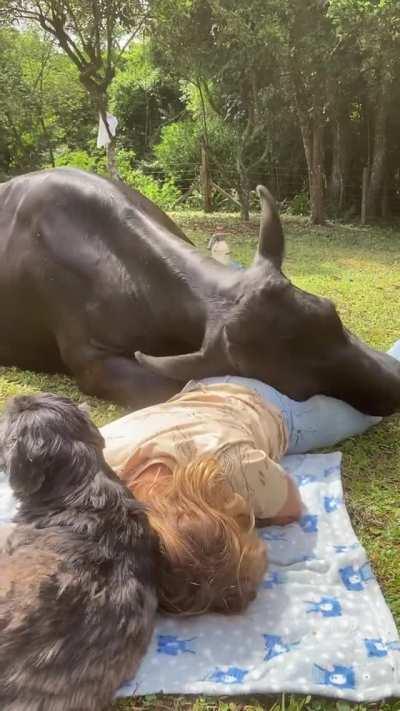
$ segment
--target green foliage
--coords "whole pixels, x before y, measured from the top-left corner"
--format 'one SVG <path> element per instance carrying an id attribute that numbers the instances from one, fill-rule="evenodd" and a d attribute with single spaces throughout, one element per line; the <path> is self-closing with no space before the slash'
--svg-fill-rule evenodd
<path id="1" fill-rule="evenodd" d="M 234 159 L 234 169 L 229 181 L 237 188 L 239 198 L 244 205 L 257 181 L 276 182 L 279 197 L 290 198 L 302 189 L 304 178 L 314 177 L 310 184 L 313 209 L 324 202 L 323 188 L 325 175 L 333 214 L 344 214 L 356 203 L 360 204 L 360 179 L 363 166 L 370 161 L 376 187 L 376 204 L 383 189 L 383 180 L 388 171 L 397 185 L 389 200 L 394 207 L 399 182 L 400 134 L 399 48 L 400 34 L 400 8 L 397 0 L 333 0 L 327 3 L 316 0 L 273 0 L 267 3 L 257 0 L 235 3 L 224 0 L 209 0 L 202 4 L 195 0 L 157 0 L 155 7 L 154 33 L 155 57 L 175 78 L 182 78 L 204 88 L 209 104 L 231 128 L 235 137 L 232 150 L 225 155 Z M 385 144 L 389 145 L 384 126 L 390 135 L 390 158 L 386 161 Z M 386 102 L 389 119 L 381 111 Z M 275 176 L 275 165 L 281 175 Z M 382 82 L 386 89 L 383 97 Z"/>
<path id="2" fill-rule="evenodd" d="M 161 182 L 157 181 L 151 174 L 146 174 L 141 170 L 134 166 L 134 160 L 135 156 L 133 152 L 121 149 L 118 153 L 117 158 L 117 164 L 119 175 L 127 184 L 136 189 L 164 209 L 172 209 L 180 196 L 180 192 L 172 178 L 167 179 Z"/>
<path id="3" fill-rule="evenodd" d="M 160 183 L 150 175 L 145 174 L 139 170 L 132 169 L 124 174 L 124 180 L 132 187 L 136 189 L 158 205 L 163 209 L 170 209 L 174 207 L 180 196 L 180 192 L 172 180 L 168 179 Z"/>
<path id="4" fill-rule="evenodd" d="M 165 174 L 172 177 L 182 190 L 189 190 L 198 177 L 201 159 L 201 146 L 204 139 L 204 129 L 203 118 L 191 96 L 188 105 L 192 115 L 183 120 L 169 124 L 162 129 L 160 141 L 154 148 L 154 153 Z M 236 137 L 231 127 L 208 107 L 206 122 L 206 128 L 210 168 L 214 182 L 228 190 L 232 187 L 236 180 L 235 162 L 234 158 L 236 145 Z"/>
<path id="5" fill-rule="evenodd" d="M 152 175 L 146 174 L 134 165 L 135 161 L 135 153 L 122 148 L 117 155 L 117 165 L 118 173 L 122 180 L 132 187 L 136 189 L 164 209 L 172 209 L 180 196 L 179 190 L 171 178 L 159 183 Z M 84 150 L 64 150 L 57 155 L 55 162 L 57 167 L 72 167 L 104 175 L 107 173 L 105 156 L 103 152 L 93 150 L 90 154 Z"/>
<path id="6" fill-rule="evenodd" d="M 207 124 L 214 115 L 214 122 L 218 116 L 220 128 L 224 124 L 228 126 L 234 138 L 229 143 L 224 162 L 228 161 L 226 178 L 237 190 L 245 212 L 249 209 L 249 191 L 258 181 L 258 172 L 262 170 L 269 151 L 269 144 L 266 128 L 268 114 L 265 103 L 264 90 L 270 83 L 270 75 L 265 68 L 271 63 L 273 55 L 268 24 L 258 21 L 263 5 L 257 0 L 247 3 L 232 4 L 219 0 L 207 3 L 179 1 L 173 8 L 170 0 L 158 0 L 156 7 L 163 22 L 155 27 L 154 42 L 157 48 L 155 54 L 171 73 L 179 71 L 181 77 L 196 87 L 201 99 L 194 111 L 192 99 L 192 116 L 202 123 L 203 140 L 207 138 Z M 212 153 L 213 145 L 210 137 L 209 143 Z"/>
<path id="7" fill-rule="evenodd" d="M 110 90 L 110 108 L 118 116 L 119 124 L 118 133 L 120 145 L 128 149 L 134 150 L 137 157 L 141 159 L 147 156 L 159 138 L 161 127 L 172 120 L 184 111 L 184 107 L 177 84 L 163 74 L 160 68 L 154 66 L 148 42 L 134 44 L 126 54 L 123 64 L 117 72 Z"/>
<path id="8" fill-rule="evenodd" d="M 42 130 L 42 140 L 46 140 L 54 146 L 64 142 L 73 148 L 90 139 L 92 132 L 96 127 L 97 116 L 93 105 L 80 81 L 77 69 L 65 54 L 59 51 L 54 41 L 35 30 L 18 33 L 17 46 L 21 61 L 22 75 L 34 98 L 33 104 L 34 116 L 38 131 Z"/>
<path id="9" fill-rule="evenodd" d="M 44 3 L 34 2 L 27 0 L 3 0 L 0 4 L 0 21 L 24 24 L 28 22 L 55 39 L 59 46 L 70 58 L 80 73 L 80 80 L 94 100 L 97 108 L 106 108 L 106 98 L 107 90 L 114 76 L 115 70 L 122 60 L 124 52 L 129 42 L 143 27 L 147 18 L 148 4 L 142 0 L 107 0 L 107 2 L 88 2 L 84 0 L 71 0 L 67 3 L 63 0 L 48 0 Z"/>
<path id="10" fill-rule="evenodd" d="M 201 148 L 200 137 L 200 130 L 193 120 L 188 118 L 183 121 L 172 123 L 163 128 L 161 132 L 161 140 L 154 148 L 154 152 L 159 164 L 164 170 L 166 174 L 173 176 L 177 179 L 181 178 L 185 182 L 193 179 L 200 163 L 200 152 Z"/>
<path id="11" fill-rule="evenodd" d="M 310 210 L 310 204 L 309 197 L 307 192 L 302 192 L 296 194 L 289 203 L 287 210 L 288 214 L 296 215 L 300 215 L 304 216 L 309 214 Z"/>
<path id="12" fill-rule="evenodd" d="M 28 4 L 36 22 L 0 28 L 0 178 L 70 160 L 92 170 L 104 170 L 104 162 L 93 146 L 97 130 L 99 101 L 118 116 L 117 148 L 135 152 L 135 159 L 129 168 L 140 172 L 128 177 L 169 207 L 177 196 L 175 185 L 183 195 L 180 204 L 199 205 L 201 144 L 207 143 L 211 179 L 241 203 L 243 216 L 252 205 L 252 192 L 259 181 L 269 186 L 280 201 L 294 201 L 293 210 L 307 210 L 307 201 L 299 197 L 308 181 L 314 209 L 316 184 L 328 214 L 338 219 L 360 214 L 362 169 L 370 166 L 369 189 L 375 185 L 369 204 L 370 214 L 399 213 L 400 171 L 400 8 L 398 0 L 282 0 L 235 2 L 228 0 L 152 0 L 151 16 L 147 17 L 148 4 L 140 0 L 116 6 L 116 0 L 101 6 L 99 17 L 92 18 L 87 4 L 73 0 L 64 18 L 69 36 L 64 46 L 51 24 L 50 7 L 60 7 L 63 0 L 51 0 L 43 4 L 51 34 L 38 34 L 37 2 L 30 5 L 24 0 L 3 0 L 0 5 L 0 17 L 12 17 L 11 9 L 27 12 Z M 143 31 L 126 50 L 124 43 L 143 20 Z M 214 191 L 214 207 L 229 206 L 219 191 Z M 106 37 L 107 16 L 111 24 L 111 37 Z M 79 46 L 82 51 L 82 63 L 76 62 Z M 96 40 L 95 26 L 101 30 Z M 79 38 L 74 50 L 74 36 Z"/>
<path id="13" fill-rule="evenodd" d="M 55 167 L 71 167 L 101 174 L 106 174 L 106 163 L 104 153 L 94 152 L 90 155 L 86 150 L 80 149 L 74 150 L 64 149 L 57 154 L 55 160 Z"/>
<path id="14" fill-rule="evenodd" d="M 67 144 L 70 148 L 74 148 L 90 139 L 96 119 L 96 115 L 86 93 L 79 81 L 78 72 L 67 57 L 58 51 L 52 42 L 33 30 L 21 32 L 8 28 L 1 28 L 0 33 L 0 170 L 5 177 L 13 174 L 36 169 L 48 164 L 54 164 L 54 155 L 58 146 Z"/>

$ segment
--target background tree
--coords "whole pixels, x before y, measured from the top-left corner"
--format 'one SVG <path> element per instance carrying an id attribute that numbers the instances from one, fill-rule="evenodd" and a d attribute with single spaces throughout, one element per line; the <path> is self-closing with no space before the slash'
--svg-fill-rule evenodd
<path id="1" fill-rule="evenodd" d="M 11 25 L 0 30 L 0 176 L 6 176 L 49 165 L 74 165 L 101 172 L 106 170 L 103 153 L 96 149 L 96 111 L 109 109 L 118 116 L 118 173 L 165 206 L 202 205 L 209 209 L 240 207 L 243 218 L 257 202 L 254 189 L 258 181 L 269 185 L 285 208 L 296 213 L 311 214 L 313 220 L 359 218 L 361 201 L 361 176 L 366 165 L 368 173 L 368 219 L 400 213 L 400 7 L 397 0 L 249 0 L 245 3 L 224 0 L 135 0 L 117 5 L 100 0 L 0 0 L 1 17 Z"/>
<path id="2" fill-rule="evenodd" d="M 301 4 L 295 0 L 288 0 L 282 7 L 282 17 L 287 56 L 286 61 L 290 89 L 294 100 L 298 122 L 301 132 L 307 165 L 311 208 L 311 219 L 314 224 L 323 224 L 325 211 L 324 198 L 324 131 L 327 115 L 327 80 L 330 69 L 330 60 L 334 45 L 334 35 L 326 16 L 325 3 L 320 0 L 304 0 Z"/>
<path id="3" fill-rule="evenodd" d="M 190 71 L 201 77 L 208 100 L 214 110 L 223 120 L 231 125 L 235 134 L 237 187 L 243 217 L 248 220 L 250 192 L 261 173 L 271 169 L 275 130 L 278 123 L 274 118 L 283 114 L 275 102 L 276 90 L 280 86 L 281 104 L 286 108 L 291 97 L 301 132 L 308 169 L 312 217 L 313 222 L 322 222 L 324 218 L 323 169 L 323 129 L 325 121 L 326 79 L 323 59 L 334 34 L 327 21 L 325 9 L 318 0 L 308 0 L 300 4 L 295 0 L 265 3 L 260 0 L 251 0 L 245 4 L 232 3 L 228 0 L 211 0 L 207 3 L 186 3 L 183 11 L 177 6 L 171 16 L 169 0 L 159 0 L 156 12 L 162 9 L 164 34 L 160 35 L 157 24 L 157 50 L 175 73 L 180 70 L 180 64 L 184 62 L 186 72 Z M 177 12 L 182 12 L 184 21 L 177 21 Z M 189 61 L 190 54 L 194 54 L 194 61 Z"/>
<path id="4" fill-rule="evenodd" d="M 1 128 L 0 171 L 6 175 L 55 164 L 56 154 L 68 146 L 71 150 L 85 144 L 93 137 L 93 106 L 87 93 L 80 83 L 77 69 L 64 54 L 58 50 L 54 42 L 32 29 L 22 32 L 10 28 L 1 28 L 0 33 L 0 122 Z"/>
<path id="5" fill-rule="evenodd" d="M 250 7 L 213 0 L 209 2 L 174 3 L 172 8 L 170 0 L 158 0 L 154 6 L 155 20 L 152 24 L 156 48 L 154 57 L 176 77 L 177 72 L 196 87 L 201 100 L 203 115 L 203 143 L 212 159 L 213 149 L 208 136 L 207 123 L 211 114 L 230 126 L 235 137 L 233 144 L 235 155 L 235 173 L 233 181 L 237 191 L 243 218 L 249 219 L 249 205 L 252 182 L 250 175 L 264 162 L 268 152 L 268 148 L 262 136 L 267 119 L 261 91 L 270 81 L 266 56 L 269 52 L 266 37 L 256 32 L 257 24 L 253 12 L 257 10 L 250 2 Z"/>
<path id="6" fill-rule="evenodd" d="M 5 177 L 13 171 L 13 167 L 17 165 L 23 170 L 29 165 L 32 158 L 31 152 L 35 150 L 35 144 L 29 132 L 32 98 L 31 93 L 23 78 L 21 64 L 21 57 L 18 51 L 18 33 L 11 29 L 1 29 L 0 34 L 0 174 Z"/>
<path id="7" fill-rule="evenodd" d="M 369 172 L 367 206 L 368 217 L 374 218 L 382 212 L 382 202 L 386 201 L 385 188 L 387 181 L 389 168 L 387 158 L 388 150 L 388 133 L 391 109 L 393 110 L 393 94 L 399 77 L 400 65 L 400 8 L 397 0 L 331 0 L 330 16 L 344 42 L 355 44 L 359 50 L 360 55 L 359 74 L 366 83 L 366 100 L 364 108 L 366 119 L 367 134 L 365 160 Z"/>
<path id="8" fill-rule="evenodd" d="M 143 0 L 2 0 L 0 7 L 2 17 L 9 21 L 14 20 L 29 21 L 39 26 L 47 33 L 55 38 L 59 45 L 78 69 L 80 80 L 88 91 L 107 129 L 110 139 L 112 138 L 107 119 L 108 91 L 116 69 L 122 58 L 125 50 L 130 43 L 142 30 L 148 16 L 148 4 Z M 111 174 L 117 177 L 114 148 L 114 141 L 110 140 L 108 151 L 108 167 Z"/>
<path id="9" fill-rule="evenodd" d="M 118 117 L 119 124 L 118 128 L 119 144 L 129 150 L 133 150 L 139 160 L 146 159 L 151 161 L 153 157 L 152 150 L 160 139 L 161 127 L 181 118 L 186 112 L 185 100 L 178 82 L 174 82 L 157 67 L 152 62 L 150 47 L 148 41 L 135 42 L 127 51 L 120 67 L 117 71 L 110 89 L 110 105 L 112 110 Z"/>

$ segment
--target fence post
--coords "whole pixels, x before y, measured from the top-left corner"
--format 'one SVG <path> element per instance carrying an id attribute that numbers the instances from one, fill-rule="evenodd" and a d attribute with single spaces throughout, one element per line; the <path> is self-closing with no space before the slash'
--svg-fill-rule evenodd
<path id="1" fill-rule="evenodd" d="M 367 203 L 368 181 L 368 167 L 364 167 L 362 174 L 362 186 L 361 209 L 361 224 L 364 225 L 366 224 L 367 214 Z"/>

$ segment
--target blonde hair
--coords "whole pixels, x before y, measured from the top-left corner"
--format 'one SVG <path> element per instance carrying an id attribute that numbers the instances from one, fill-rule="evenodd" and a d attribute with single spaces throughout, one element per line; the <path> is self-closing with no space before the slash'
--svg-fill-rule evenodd
<path id="1" fill-rule="evenodd" d="M 256 535 L 254 516 L 243 497 L 233 492 L 215 459 L 201 459 L 173 472 L 165 467 L 145 471 L 136 479 L 132 480 L 129 471 L 129 485 L 135 496 L 147 505 L 149 521 L 159 538 L 162 559 L 159 586 L 159 603 L 162 610 L 175 614 L 199 614 L 209 611 L 229 613 L 242 611 L 255 596 L 257 587 L 264 575 L 267 565 L 266 546 Z"/>

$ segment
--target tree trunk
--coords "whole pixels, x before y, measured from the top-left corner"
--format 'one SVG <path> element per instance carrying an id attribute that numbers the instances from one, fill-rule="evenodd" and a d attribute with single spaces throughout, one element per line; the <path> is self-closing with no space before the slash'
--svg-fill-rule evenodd
<path id="1" fill-rule="evenodd" d="M 304 150 L 308 171 L 311 214 L 311 220 L 313 224 L 324 224 L 323 159 L 324 155 L 323 138 L 323 115 L 320 100 L 316 94 L 311 97 L 306 88 L 297 64 L 297 52 L 290 51 L 290 57 L 291 77 L 293 94 L 295 98 L 296 110 L 302 137 Z"/>
<path id="2" fill-rule="evenodd" d="M 250 187 L 249 180 L 243 164 L 238 167 L 239 176 L 238 195 L 241 208 L 240 212 L 242 220 L 248 222 L 250 219 Z"/>
<path id="3" fill-rule="evenodd" d="M 5 111 L 5 115 L 7 119 L 9 127 L 14 138 L 15 143 L 17 147 L 21 152 L 21 156 L 24 155 L 25 149 L 22 138 L 14 123 L 12 116 L 9 111 Z"/>
<path id="4" fill-rule="evenodd" d="M 381 202 L 381 215 L 384 220 L 388 220 L 390 216 L 390 211 L 389 188 L 389 180 L 387 174 L 384 179 Z"/>
<path id="5" fill-rule="evenodd" d="M 311 222 L 315 225 L 319 225 L 324 223 L 324 203 L 323 180 L 322 155 L 323 155 L 322 128 L 320 121 L 314 117 L 312 134 L 313 136 L 312 163 L 310 190 L 311 214 Z"/>
<path id="6" fill-rule="evenodd" d="M 145 120 L 144 141 L 144 145 L 146 153 L 147 153 L 149 147 L 150 139 L 150 118 L 149 99 L 149 95 L 147 90 L 145 90 Z"/>
<path id="7" fill-rule="evenodd" d="M 107 169 L 111 177 L 115 180 L 120 181 L 121 179 L 118 173 L 117 165 L 116 160 L 116 142 L 114 137 L 112 137 L 106 148 Z"/>
<path id="8" fill-rule="evenodd" d="M 389 104 L 390 78 L 385 74 L 381 78 L 375 113 L 375 120 L 372 157 L 367 202 L 367 217 L 372 218 L 377 217 L 380 203 L 385 175 L 387 146 L 387 123 Z"/>
<path id="9" fill-rule="evenodd" d="M 366 225 L 367 205 L 368 182 L 369 180 L 369 170 L 367 166 L 363 167 L 362 178 L 361 201 L 361 225 Z"/>
<path id="10" fill-rule="evenodd" d="M 308 170 L 311 216 L 312 224 L 324 224 L 324 201 L 323 182 L 322 159 L 323 152 L 322 135 L 322 124 L 315 111 L 312 121 L 306 120 L 303 114 L 299 111 L 299 117 L 304 149 Z"/>
<path id="11" fill-rule="evenodd" d="M 200 178 L 201 188 L 203 200 L 203 208 L 204 212 L 208 213 L 212 212 L 212 184 L 210 178 L 209 169 L 208 154 L 206 140 L 203 140 L 201 148 L 201 157 Z"/>
<path id="12" fill-rule="evenodd" d="M 55 167 L 55 160 L 50 138 L 48 134 L 47 128 L 43 117 L 44 116 L 40 115 L 40 123 L 42 127 L 44 137 L 46 142 L 49 154 L 49 156 L 52 167 Z"/>
<path id="13" fill-rule="evenodd" d="M 345 138 L 345 125 L 343 119 L 336 119 L 332 127 L 333 131 L 332 140 L 332 160 L 330 177 L 329 182 L 329 197 L 331 206 L 336 214 L 340 214 L 344 208 L 345 190 L 346 161 Z"/>
<path id="14" fill-rule="evenodd" d="M 278 203 L 281 199 L 281 188 L 280 181 L 279 172 L 276 166 L 275 166 L 273 171 L 274 177 L 274 196 Z"/>
<path id="15" fill-rule="evenodd" d="M 99 95 L 96 97 L 100 115 L 108 133 L 110 140 L 106 147 L 107 170 L 109 174 L 114 180 L 121 181 L 121 179 L 118 173 L 116 161 L 116 141 L 110 130 L 107 119 L 107 109 L 108 99 L 106 95 Z"/>

